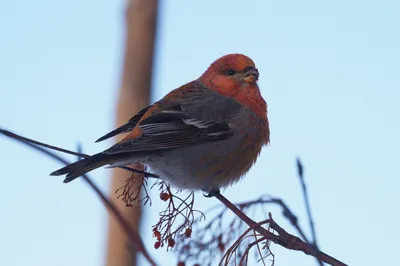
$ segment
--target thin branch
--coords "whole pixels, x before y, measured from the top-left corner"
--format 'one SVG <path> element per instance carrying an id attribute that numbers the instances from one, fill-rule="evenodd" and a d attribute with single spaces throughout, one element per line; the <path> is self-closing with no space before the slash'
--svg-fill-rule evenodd
<path id="1" fill-rule="evenodd" d="M 296 161 L 297 164 L 298 176 L 301 184 L 303 195 L 304 200 L 308 219 L 311 232 L 312 238 L 311 244 L 317 249 L 318 249 L 316 232 L 315 229 L 315 224 L 312 215 L 309 199 L 307 188 L 307 187 L 305 183 L 303 172 L 304 174 L 303 167 L 299 157 Z M 318 262 L 320 266 L 324 266 L 321 260 L 317 257 Z"/>
<path id="2" fill-rule="evenodd" d="M 297 157 L 297 166 L 299 179 L 301 183 L 302 190 L 306 209 L 310 227 L 311 232 L 312 236 L 312 244 L 314 244 L 317 248 L 317 239 L 315 229 L 315 225 L 312 216 L 307 189 L 305 182 L 303 173 L 304 173 L 302 164 L 299 157 L 298 159 Z"/>
<path id="3" fill-rule="evenodd" d="M 95 184 L 91 180 L 87 175 L 83 175 L 82 177 L 86 182 L 95 192 L 109 211 L 115 216 L 120 225 L 128 235 L 132 243 L 136 248 L 140 252 L 141 252 L 151 265 L 157 265 L 152 258 L 151 258 L 142 241 L 139 234 L 136 231 L 132 230 L 128 223 L 124 218 L 119 212 L 114 204 L 110 201 L 107 198 Z M 42 146 L 44 146 L 51 149 L 52 145 L 40 145 L 40 142 L 32 141 L 31 140 L 12 133 L 8 131 L 0 129 L 0 133 L 2 133 L 7 136 L 24 144 L 45 154 L 56 160 L 57 160 L 67 165 L 70 163 L 58 155 L 54 153 L 43 148 Z M 80 154 L 76 154 L 74 155 L 80 156 Z M 58 148 L 56 150 L 60 151 Z"/>

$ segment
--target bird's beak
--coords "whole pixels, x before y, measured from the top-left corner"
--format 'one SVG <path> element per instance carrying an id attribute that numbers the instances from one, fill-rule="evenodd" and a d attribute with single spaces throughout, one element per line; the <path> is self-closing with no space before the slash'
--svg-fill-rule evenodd
<path id="1" fill-rule="evenodd" d="M 257 69 L 253 68 L 252 68 L 248 70 L 244 73 L 244 77 L 243 80 L 247 83 L 253 83 L 257 81 L 259 77 L 259 73 Z"/>

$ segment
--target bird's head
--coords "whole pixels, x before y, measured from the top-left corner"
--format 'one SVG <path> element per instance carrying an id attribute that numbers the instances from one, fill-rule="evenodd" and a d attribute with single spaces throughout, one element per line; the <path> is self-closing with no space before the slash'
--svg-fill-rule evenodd
<path id="1" fill-rule="evenodd" d="M 220 58 L 213 62 L 203 75 L 199 78 L 200 82 L 210 89 L 214 90 L 223 95 L 234 98 L 251 109 L 262 118 L 266 118 L 266 104 L 260 93 L 257 82 L 259 78 L 259 73 L 252 59 L 242 54 L 229 54 Z"/>
<path id="2" fill-rule="evenodd" d="M 255 66 L 254 62 L 248 57 L 244 55 L 240 54 L 229 54 L 220 58 L 213 62 L 204 74 L 199 78 L 203 83 L 211 87 L 218 87 L 223 88 L 227 90 L 237 90 L 242 89 L 249 86 L 253 86 L 257 87 L 257 81 L 259 77 L 259 73 Z"/>

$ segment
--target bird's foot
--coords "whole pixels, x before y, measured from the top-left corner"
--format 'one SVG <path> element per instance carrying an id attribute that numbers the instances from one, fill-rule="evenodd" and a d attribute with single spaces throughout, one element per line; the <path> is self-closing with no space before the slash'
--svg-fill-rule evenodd
<path id="1" fill-rule="evenodd" d="M 218 189 L 212 189 L 210 190 L 206 190 L 208 191 L 202 190 L 204 191 L 203 196 L 207 198 L 210 198 L 215 196 L 215 195 L 220 193 L 220 190 Z"/>

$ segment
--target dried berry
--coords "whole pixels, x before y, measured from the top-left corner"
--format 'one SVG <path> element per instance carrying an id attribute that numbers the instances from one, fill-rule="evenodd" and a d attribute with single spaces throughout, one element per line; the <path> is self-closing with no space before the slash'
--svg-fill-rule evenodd
<path id="1" fill-rule="evenodd" d="M 224 252 L 225 248 L 225 245 L 224 244 L 220 242 L 218 245 L 218 249 L 222 252 Z"/>
<path id="2" fill-rule="evenodd" d="M 153 230 L 153 236 L 157 238 L 158 241 L 162 240 L 161 239 L 161 233 L 157 230 Z"/>
<path id="3" fill-rule="evenodd" d="M 169 247 L 173 248 L 175 245 L 175 240 L 173 238 L 169 238 L 168 241 L 168 247 Z"/>
<path id="4" fill-rule="evenodd" d="M 190 238 L 192 233 L 192 229 L 191 228 L 187 228 L 184 233 L 187 238 Z"/>

